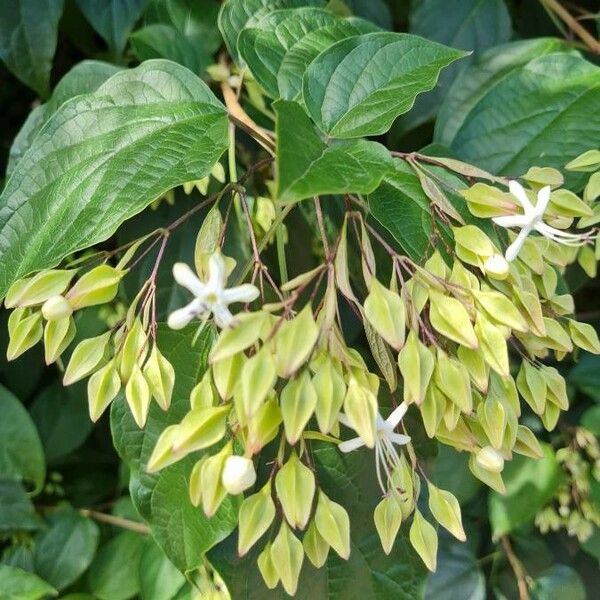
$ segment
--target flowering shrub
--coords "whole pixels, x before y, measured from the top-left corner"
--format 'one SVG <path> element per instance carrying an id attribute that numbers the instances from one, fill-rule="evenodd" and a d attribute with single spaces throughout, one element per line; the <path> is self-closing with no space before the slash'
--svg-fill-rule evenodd
<path id="1" fill-rule="evenodd" d="M 7 315 L 6 367 L 0 397 L 6 416 L 0 454 L 0 530 L 5 548 L 0 569 L 0 586 L 20 599 L 79 592 L 103 599 L 218 598 L 334 598 L 554 597 L 557 589 L 583 599 L 588 566 L 600 557 L 600 460 L 598 407 L 586 407 L 598 395 L 596 311 L 582 314 L 574 299 L 587 303 L 600 256 L 599 67 L 589 58 L 600 46 L 589 30 L 556 1 L 539 2 L 553 19 L 570 27 L 581 43 L 550 37 L 509 42 L 513 25 L 525 27 L 522 14 L 501 1 L 412 1 L 406 29 L 399 3 L 340 1 L 229 0 L 202 5 L 184 0 L 120 0 L 109 8 L 78 0 L 75 15 L 63 14 L 66 50 L 77 43 L 76 28 L 91 25 L 106 45 L 108 61 L 77 62 L 50 91 L 50 66 L 63 2 L 21 1 L 0 9 L 0 56 L 15 75 L 47 100 L 33 110 L 12 142 L 0 204 L 0 293 Z M 116 474 L 115 446 L 121 476 L 94 490 L 93 458 L 101 447 Z M 550 557 L 550 534 L 579 558 Z M 27 412 L 9 389 L 25 400 L 50 382 Z M 25 60 L 22 48 L 33 35 L 39 40 Z M 92 486 L 92 493 L 72 492 L 72 486 Z M 44 384 L 39 383 L 39 361 L 45 361 Z M 85 472 L 69 475 L 74 460 Z"/>

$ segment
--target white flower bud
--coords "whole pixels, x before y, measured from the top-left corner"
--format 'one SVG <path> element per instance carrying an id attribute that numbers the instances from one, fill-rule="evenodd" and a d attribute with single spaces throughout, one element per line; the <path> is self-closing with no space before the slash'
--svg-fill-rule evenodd
<path id="1" fill-rule="evenodd" d="M 61 295 L 55 295 L 46 300 L 41 309 L 43 317 L 48 321 L 57 321 L 69 317 L 73 312 L 73 310 L 67 299 Z"/>
<path id="2" fill-rule="evenodd" d="M 486 259 L 483 265 L 483 268 L 486 274 L 491 278 L 501 280 L 507 278 L 509 271 L 509 264 L 503 255 L 495 254 Z"/>
<path id="3" fill-rule="evenodd" d="M 491 472 L 500 473 L 503 469 L 504 463 L 504 459 L 500 453 L 490 446 L 486 446 L 479 450 L 476 456 L 476 461 L 479 466 L 484 469 Z"/>
<path id="4" fill-rule="evenodd" d="M 224 466 L 222 474 L 222 485 L 229 494 L 236 495 L 241 493 L 252 486 L 256 480 L 256 472 L 252 460 L 245 457 L 235 455 L 231 455 L 227 459 Z"/>

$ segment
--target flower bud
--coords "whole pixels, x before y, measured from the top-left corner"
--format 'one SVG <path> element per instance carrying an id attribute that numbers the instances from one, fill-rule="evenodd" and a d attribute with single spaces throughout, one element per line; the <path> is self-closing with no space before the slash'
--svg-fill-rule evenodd
<path id="1" fill-rule="evenodd" d="M 431 324 L 436 331 L 453 341 L 473 349 L 478 348 L 478 341 L 473 328 L 468 312 L 461 302 L 455 298 L 447 296 L 430 289 L 430 303 L 429 316 Z"/>
<path id="2" fill-rule="evenodd" d="M 246 498 L 241 504 L 239 514 L 238 556 L 244 556 L 268 529 L 274 519 L 276 511 L 274 502 L 271 497 L 271 484 L 269 480 L 266 485 L 257 493 Z M 224 473 L 227 467 L 227 462 Z"/>
<path id="3" fill-rule="evenodd" d="M 543 458 L 544 454 L 541 446 L 534 433 L 530 429 L 523 425 L 518 425 L 516 442 L 513 448 L 514 452 L 533 458 L 538 459 Z"/>
<path id="4" fill-rule="evenodd" d="M 12 361 L 28 350 L 39 342 L 43 335 L 43 329 L 41 313 L 39 311 L 29 315 L 27 309 L 16 309 L 11 315 L 9 319 L 9 342 L 6 355 L 8 361 Z"/>
<path id="5" fill-rule="evenodd" d="M 523 333 L 528 331 L 528 327 L 526 321 L 510 299 L 500 292 L 492 291 L 475 291 L 474 293 L 477 305 L 485 312 L 487 317 L 492 321 L 499 324 L 504 325 L 512 329 Z"/>
<path id="6" fill-rule="evenodd" d="M 139 366 L 136 364 L 126 385 L 125 392 L 127 402 L 135 421 L 139 428 L 143 428 L 146 422 L 151 398 L 149 386 Z"/>
<path id="7" fill-rule="evenodd" d="M 312 564 L 318 569 L 324 565 L 328 556 L 330 546 L 319 533 L 314 520 L 310 524 L 302 540 L 304 550 L 306 555 Z"/>
<path id="8" fill-rule="evenodd" d="M 119 370 L 123 383 L 127 383 L 133 371 L 135 365 L 143 364 L 146 355 L 147 347 L 147 335 L 142 325 L 141 318 L 137 317 L 127 334 L 121 350 L 120 357 L 121 357 Z"/>
<path id="9" fill-rule="evenodd" d="M 190 405 L 192 410 L 213 407 L 216 403 L 216 397 L 211 380 L 211 374 L 209 370 L 207 370 L 200 381 L 192 390 L 190 397 Z"/>
<path id="10" fill-rule="evenodd" d="M 74 270 L 47 270 L 39 273 L 32 277 L 20 280 L 14 283 L 6 294 L 5 303 L 6 308 L 21 307 L 29 307 L 42 304 L 47 300 L 52 297 L 63 293 L 69 284 L 76 271 Z"/>
<path id="11" fill-rule="evenodd" d="M 508 350 L 505 338 L 501 330 L 492 323 L 480 313 L 478 313 L 474 329 L 479 343 L 480 350 L 483 355 L 485 361 L 496 373 L 505 378 L 509 376 L 509 367 Z"/>
<path id="12" fill-rule="evenodd" d="M 261 406 L 274 385 L 276 379 L 275 364 L 269 348 L 264 345 L 259 352 L 245 362 L 241 370 L 241 374 L 238 388 L 235 395 L 236 405 L 239 421 L 245 424 L 258 410 Z"/>
<path id="13" fill-rule="evenodd" d="M 113 359 L 98 371 L 92 375 L 88 382 L 88 401 L 90 418 L 94 423 L 98 420 L 105 410 L 116 396 L 121 388 L 121 382 Z"/>
<path id="14" fill-rule="evenodd" d="M 364 303 L 364 309 L 365 317 L 381 337 L 391 346 L 396 350 L 400 350 L 404 344 L 406 323 L 405 320 L 405 309 L 403 301 L 398 294 L 393 292 L 385 287 L 376 279 L 372 277 L 371 281 L 369 294 Z"/>
<path id="15" fill-rule="evenodd" d="M 420 511 L 416 509 L 409 533 L 409 538 L 412 545 L 421 558 L 428 569 L 432 572 L 436 570 L 437 560 L 438 537 L 434 527 L 427 521 L 423 517 Z"/>
<path id="16" fill-rule="evenodd" d="M 280 408 L 276 398 L 271 398 L 264 403 L 254 416 L 248 423 L 248 433 L 245 446 L 247 451 L 253 455 L 259 452 L 265 446 L 276 437 L 282 422 L 282 417 Z"/>
<path id="17" fill-rule="evenodd" d="M 172 395 L 175 379 L 175 372 L 173 367 L 169 361 L 165 358 L 155 344 L 144 367 L 143 372 L 151 393 L 159 405 L 164 410 L 168 410 L 171 402 Z"/>
<path id="18" fill-rule="evenodd" d="M 365 387 L 360 385 L 353 376 L 350 380 L 344 402 L 344 410 L 350 424 L 369 448 L 375 447 L 376 435 L 377 400 L 375 396 L 370 390 Z"/>
<path id="19" fill-rule="evenodd" d="M 443 350 L 438 350 L 434 374 L 435 383 L 442 392 L 463 412 L 470 413 L 472 409 L 472 395 L 469 375 L 467 369 L 459 362 L 455 359 L 449 357 Z"/>
<path id="20" fill-rule="evenodd" d="M 292 527 L 304 529 L 309 519 L 315 490 L 315 478 L 313 472 L 298 459 L 296 454 L 293 450 L 288 460 L 276 475 L 275 484 L 277 495 L 287 521 Z"/>
<path id="21" fill-rule="evenodd" d="M 326 358 L 318 368 L 313 378 L 313 384 L 317 397 L 315 412 L 320 431 L 326 435 L 334 426 L 343 403 L 346 392 L 346 385 L 340 372 L 336 367 L 332 359 Z"/>
<path id="22" fill-rule="evenodd" d="M 338 554 L 342 558 L 346 560 L 350 557 L 350 524 L 348 514 L 344 508 L 327 497 L 324 492 L 320 491 L 315 516 L 315 523 L 319 533 L 323 538 Z"/>
<path id="23" fill-rule="evenodd" d="M 385 497 L 376 507 L 374 513 L 374 522 L 385 554 L 389 555 L 391 551 L 402 522 L 402 512 L 395 496 L 391 495 Z"/>
<path id="24" fill-rule="evenodd" d="M 69 317 L 74 312 L 71 306 L 64 296 L 59 294 L 51 297 L 42 305 L 42 316 L 48 321 L 53 321 L 63 319 Z"/>
<path id="25" fill-rule="evenodd" d="M 240 352 L 224 358 L 212 363 L 212 374 L 214 383 L 219 395 L 223 401 L 229 400 L 232 396 L 234 392 L 235 386 L 239 381 L 241 370 L 246 360 L 244 353 Z M 221 334 L 228 331 L 233 331 L 230 329 L 224 329 Z"/>
<path id="26" fill-rule="evenodd" d="M 498 493 L 504 495 L 506 492 L 506 488 L 502 478 L 501 473 L 488 470 L 480 466 L 477 460 L 477 456 L 472 454 L 469 458 L 469 468 L 474 476 L 490 487 Z"/>
<path id="27" fill-rule="evenodd" d="M 148 473 L 152 473 L 156 472 L 182 458 L 173 452 L 172 448 L 174 440 L 178 432 L 178 425 L 170 425 L 162 431 L 159 437 L 148 461 L 146 469 Z"/>
<path id="28" fill-rule="evenodd" d="M 202 507 L 207 517 L 212 517 L 216 512 L 227 495 L 227 492 L 221 483 L 221 479 L 225 463 L 227 459 L 232 453 L 232 443 L 228 442 L 218 454 L 208 457 L 203 463 L 200 473 L 200 486 L 202 490 Z"/>
<path id="29" fill-rule="evenodd" d="M 304 552 L 302 544 L 292 533 L 285 521 L 281 525 L 279 532 L 272 544 L 271 549 L 271 559 L 275 570 L 285 590 L 290 596 L 294 596 L 297 590 L 298 582 L 299 577 L 304 557 Z"/>
<path id="30" fill-rule="evenodd" d="M 428 482 L 429 500 L 429 507 L 432 514 L 437 521 L 441 525 L 459 540 L 464 541 L 467 539 L 463 528 L 460 507 L 456 497 L 448 491 L 440 489 Z"/>
<path id="31" fill-rule="evenodd" d="M 232 455 L 227 458 L 225 462 L 221 478 L 222 485 L 228 493 L 234 495 L 240 494 L 247 489 L 253 486 L 256 481 L 256 473 L 253 462 L 250 458 L 236 455 Z"/>
<path id="32" fill-rule="evenodd" d="M 72 317 L 68 316 L 59 320 L 48 321 L 45 327 L 44 333 L 45 361 L 47 365 L 54 363 L 61 355 L 74 338 L 76 333 L 76 328 L 75 323 Z"/>
<path id="33" fill-rule="evenodd" d="M 398 365 L 404 381 L 404 394 L 403 399 L 408 403 L 414 402 L 420 406 L 423 401 L 434 370 L 435 362 L 433 355 L 420 341 L 414 331 L 410 331 L 405 344 L 398 356 Z"/>
<path id="34" fill-rule="evenodd" d="M 173 440 L 173 451 L 179 456 L 183 456 L 192 452 L 206 448 L 216 443 L 222 439 L 226 431 L 226 419 L 232 407 L 228 406 L 224 406 L 195 409 L 188 412 L 179 425 L 177 433 Z"/>
<path id="35" fill-rule="evenodd" d="M 125 273 L 124 271 L 120 271 L 108 265 L 101 265 L 94 268 L 82 276 L 69 291 L 66 297 L 74 310 L 105 303 L 112 301 L 115 297 L 118 291 L 119 284 Z"/>
<path id="36" fill-rule="evenodd" d="M 519 392 L 523 398 L 530 406 L 536 414 L 541 415 L 544 411 L 546 403 L 547 393 L 547 383 L 546 379 L 538 369 L 527 360 L 523 360 L 521 367 L 516 379 L 516 382 Z"/>
<path id="37" fill-rule="evenodd" d="M 271 544 L 269 541 L 265 546 L 258 558 L 257 563 L 259 570 L 268 589 L 274 589 L 277 585 L 279 581 L 279 576 L 275 568 L 274 562 L 271 555 Z"/>
<path id="38" fill-rule="evenodd" d="M 220 333 L 211 351 L 209 358 L 211 365 L 242 352 L 253 345 L 260 337 L 263 326 L 267 321 L 269 317 L 268 313 L 260 311 L 252 313 L 242 313 L 235 316 L 236 323 L 235 327 L 223 329 Z"/>
<path id="39" fill-rule="evenodd" d="M 63 381 L 63 385 L 68 386 L 86 377 L 95 371 L 101 364 L 105 357 L 106 350 L 111 336 L 111 332 L 107 332 L 102 335 L 84 340 L 77 345 L 74 349 L 64 375 Z"/>
<path id="40" fill-rule="evenodd" d="M 489 396 L 486 400 L 479 405 L 477 411 L 480 423 L 492 445 L 497 450 L 501 449 L 503 442 L 507 424 L 507 418 L 506 411 L 501 401 L 494 397 Z"/>
<path id="41" fill-rule="evenodd" d="M 282 390 L 280 398 L 281 411 L 287 440 L 290 444 L 294 444 L 299 440 L 310 417 L 314 412 L 317 402 L 317 394 L 309 374 L 305 369 L 297 378 L 290 380 Z"/>
<path id="42" fill-rule="evenodd" d="M 504 464 L 504 459 L 500 453 L 490 446 L 485 446 L 478 451 L 476 457 L 476 461 L 479 466 L 484 469 L 495 473 L 499 473 L 503 470 Z"/>
<path id="43" fill-rule="evenodd" d="M 600 354 L 600 341 L 596 331 L 592 325 L 586 323 L 582 323 L 572 319 L 569 319 L 569 332 L 574 343 L 582 349 L 595 354 Z"/>
<path id="44" fill-rule="evenodd" d="M 512 195 L 497 188 L 480 182 L 471 187 L 460 192 L 462 196 L 466 199 L 469 209 L 474 216 L 482 218 L 489 218 L 498 216 L 515 214 L 516 207 Z"/>

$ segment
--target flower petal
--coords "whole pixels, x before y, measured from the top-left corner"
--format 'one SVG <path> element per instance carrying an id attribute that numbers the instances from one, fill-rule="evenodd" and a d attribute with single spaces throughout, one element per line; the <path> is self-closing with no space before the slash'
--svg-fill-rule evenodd
<path id="1" fill-rule="evenodd" d="M 179 262 L 173 265 L 173 275 L 176 282 L 190 291 L 194 296 L 199 297 L 203 296 L 205 289 L 205 285 L 201 282 L 197 276 L 187 264 Z"/>
<path id="2" fill-rule="evenodd" d="M 530 227 L 524 227 L 519 233 L 517 237 L 513 243 L 508 247 L 505 253 L 505 257 L 508 262 L 512 261 L 516 258 L 522 247 L 525 241 L 531 230 Z"/>
<path id="3" fill-rule="evenodd" d="M 521 205 L 526 212 L 533 212 L 534 208 L 529 199 L 524 188 L 518 181 L 514 180 L 510 180 L 509 185 L 509 189 L 511 193 L 517 200 Z"/>
<path id="4" fill-rule="evenodd" d="M 195 299 L 184 307 L 174 311 L 168 316 L 168 325 L 171 329 L 178 330 L 183 328 L 206 309 L 203 304 L 199 299 Z"/>
<path id="5" fill-rule="evenodd" d="M 395 444 L 400 445 L 405 445 L 411 442 L 411 437 L 407 435 L 396 433 L 392 433 L 387 436 L 389 440 Z"/>
<path id="6" fill-rule="evenodd" d="M 539 190 L 537 197 L 537 202 L 535 207 L 536 213 L 540 216 L 544 214 L 548 205 L 550 199 L 551 191 L 551 186 L 546 186 Z"/>
<path id="7" fill-rule="evenodd" d="M 520 227 L 524 227 L 529 223 L 530 219 L 524 215 L 509 215 L 505 216 L 493 217 L 492 220 L 495 224 L 505 228 Z"/>
<path id="8" fill-rule="evenodd" d="M 246 303 L 251 302 L 259 296 L 259 291 L 256 286 L 249 284 L 244 284 L 240 286 L 224 289 L 221 296 L 223 302 L 226 304 L 230 304 L 236 302 L 242 302 Z"/>
<path id="9" fill-rule="evenodd" d="M 225 304 L 220 303 L 215 305 L 212 309 L 214 317 L 215 324 L 220 328 L 226 328 L 231 326 L 234 322 L 234 318 L 233 316 Z"/>
<path id="10" fill-rule="evenodd" d="M 338 447 L 341 452 L 347 453 L 356 450 L 361 447 L 365 445 L 363 440 L 359 437 L 358 437 L 339 443 Z"/>
<path id="11" fill-rule="evenodd" d="M 226 266 L 222 255 L 218 250 L 210 256 L 208 268 L 209 270 L 209 277 L 206 285 L 210 290 L 210 292 L 220 294 L 224 288 L 226 283 Z"/>
<path id="12" fill-rule="evenodd" d="M 392 429 L 396 427 L 406 413 L 408 409 L 408 405 L 406 402 L 402 402 L 399 406 L 395 408 L 386 420 L 386 423 L 392 427 Z"/>

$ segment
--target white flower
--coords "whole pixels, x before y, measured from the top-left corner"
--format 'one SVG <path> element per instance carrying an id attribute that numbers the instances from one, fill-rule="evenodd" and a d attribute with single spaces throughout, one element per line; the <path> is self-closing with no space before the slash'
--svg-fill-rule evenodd
<path id="1" fill-rule="evenodd" d="M 381 471 L 384 471 L 389 485 L 395 471 L 400 463 L 400 457 L 394 445 L 406 445 L 412 440 L 409 436 L 397 433 L 394 430 L 408 410 L 408 403 L 402 402 L 385 420 L 378 412 L 377 417 L 377 438 L 375 444 L 376 471 L 379 484 L 384 494 L 387 493 L 387 488 L 384 484 Z M 365 445 L 364 441 L 359 436 L 339 444 L 338 448 L 345 453 L 353 451 Z M 349 426 L 349 421 L 344 414 L 340 413 L 339 420 L 342 424 Z"/>
<path id="2" fill-rule="evenodd" d="M 539 190 L 535 207 L 530 201 L 523 186 L 515 180 L 510 180 L 509 185 L 509 190 L 522 207 L 524 213 L 497 217 L 492 219 L 496 224 L 505 228 L 517 227 L 521 230 L 514 241 L 507 249 L 505 254 L 506 260 L 510 262 L 516 258 L 528 235 L 534 230 L 550 240 L 566 245 L 573 246 L 582 245 L 590 239 L 590 234 L 574 234 L 562 231 L 550 226 L 543 222 L 543 218 L 550 199 L 551 190 L 550 186 L 546 186 Z"/>
<path id="3" fill-rule="evenodd" d="M 258 297 L 259 291 L 254 285 L 246 284 L 231 288 L 226 288 L 227 275 L 224 259 L 220 252 L 216 252 L 210 257 L 208 266 L 209 274 L 207 282 L 202 282 L 189 266 L 183 263 L 176 263 L 173 267 L 173 275 L 177 283 L 187 289 L 194 295 L 194 299 L 186 306 L 171 313 L 168 319 L 168 325 L 173 329 L 181 329 L 197 317 L 208 318 L 212 312 L 216 326 L 223 328 L 231 326 L 234 319 L 228 307 L 229 304 L 237 302 L 251 302 Z"/>
<path id="4" fill-rule="evenodd" d="M 252 460 L 243 456 L 231 455 L 226 459 L 221 478 L 222 485 L 229 494 L 236 495 L 241 493 L 252 486 L 256 481 L 257 475 Z"/>

